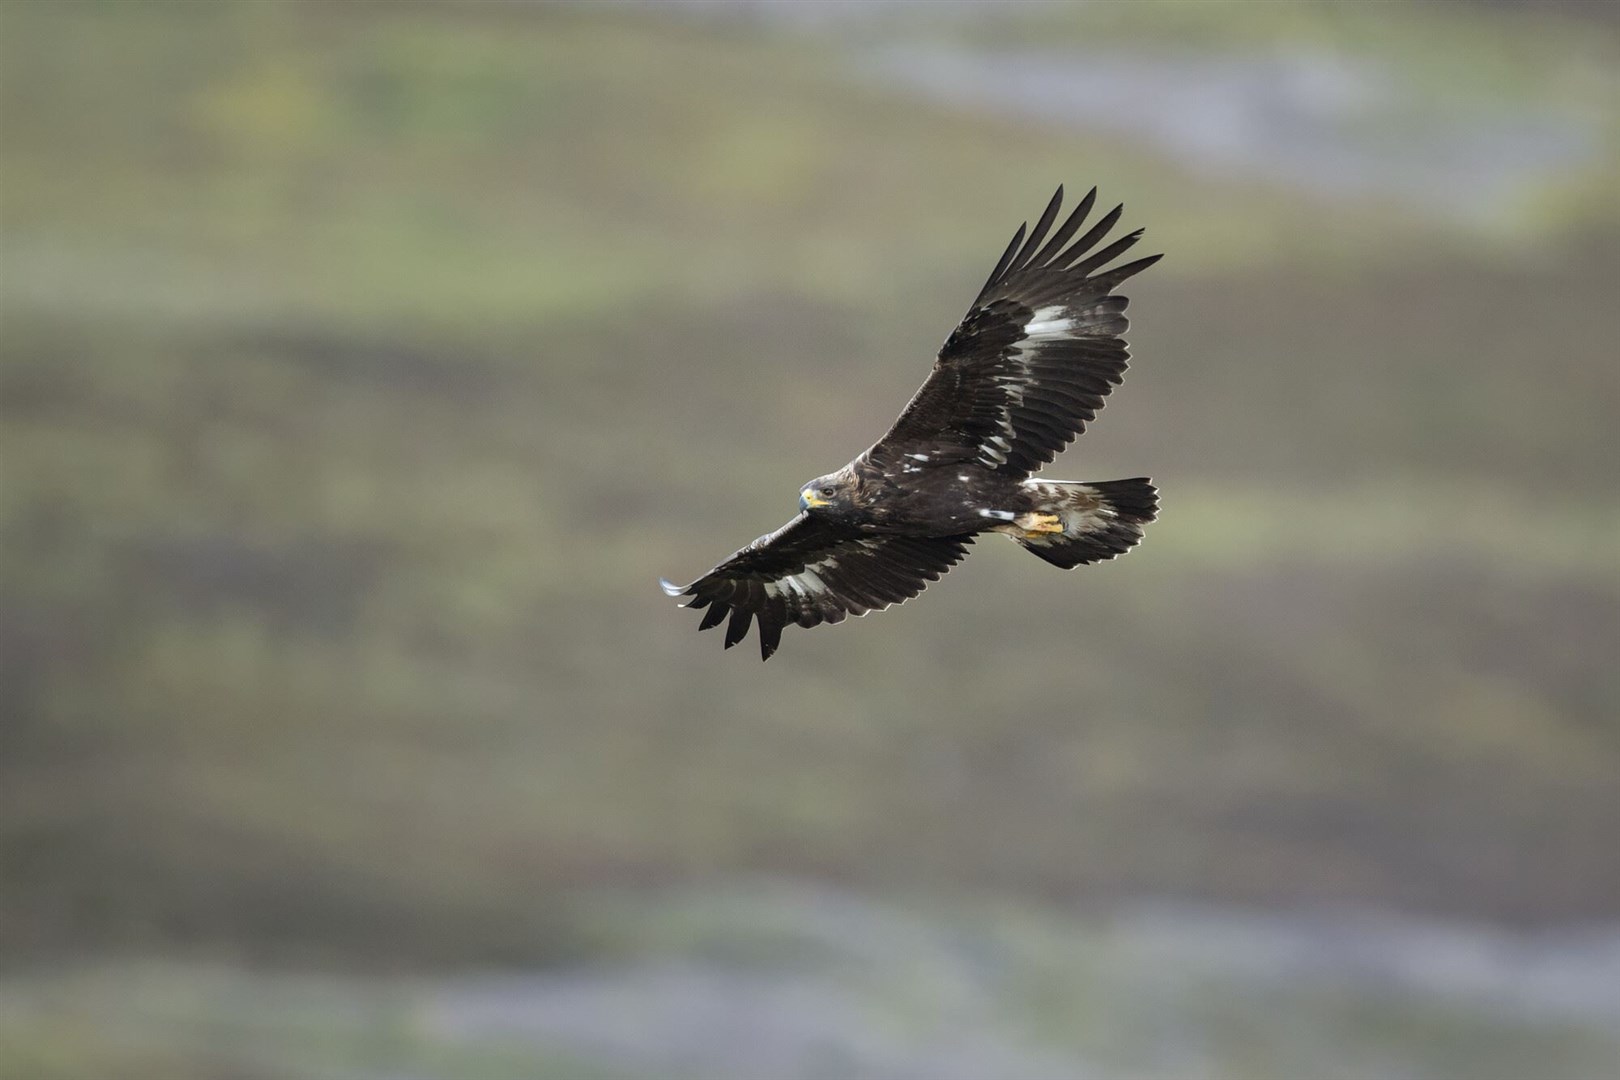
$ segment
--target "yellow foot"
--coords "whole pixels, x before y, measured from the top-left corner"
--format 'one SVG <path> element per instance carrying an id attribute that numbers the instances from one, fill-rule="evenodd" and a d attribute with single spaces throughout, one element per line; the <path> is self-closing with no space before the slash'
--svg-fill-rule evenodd
<path id="1" fill-rule="evenodd" d="M 1013 523 L 1027 534 L 1034 535 L 1042 535 L 1062 533 L 1063 527 L 1061 516 L 1054 514 L 1031 513 L 1020 515 Z"/>

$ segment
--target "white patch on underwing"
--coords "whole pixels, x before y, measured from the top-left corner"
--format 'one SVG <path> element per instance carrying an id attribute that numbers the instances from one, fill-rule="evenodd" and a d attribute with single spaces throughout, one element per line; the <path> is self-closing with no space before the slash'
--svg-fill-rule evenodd
<path id="1" fill-rule="evenodd" d="M 1016 513 L 1009 511 L 985 509 L 978 509 L 979 516 L 1004 521 L 1011 521 L 1015 519 Z"/>
<path id="2" fill-rule="evenodd" d="M 998 466 L 1005 463 L 1007 454 L 1010 449 L 1010 443 L 1007 437 L 1002 435 L 995 435 L 987 438 L 981 446 L 980 462 L 992 467 Z M 1000 422 L 1004 429 L 1010 430 L 1010 426 L 1003 418 Z"/>
<path id="3" fill-rule="evenodd" d="M 928 454 L 919 453 L 914 454 L 906 454 L 905 456 L 919 462 L 927 462 L 929 458 Z"/>
<path id="4" fill-rule="evenodd" d="M 1030 377 L 1030 362 L 1038 349 L 1038 341 L 1033 342 L 1027 332 L 1023 343 L 1012 348 L 1007 358 L 1007 367 L 995 377 L 1005 396 L 1005 402 L 996 418 L 1000 434 L 989 439 L 980 448 L 979 462 L 992 467 L 1005 464 L 1007 455 L 1017 435 L 1012 423 L 1011 412 L 1023 404 L 1025 398 L 1026 384 Z M 1058 312 L 1062 308 L 1053 307 L 1040 309 L 1036 316 Z M 1056 335 L 1042 333 L 1041 337 L 1051 337 Z M 997 439 L 1003 445 L 993 445 Z"/>
<path id="5" fill-rule="evenodd" d="M 814 569 L 807 567 L 797 573 L 779 579 L 780 583 L 795 593 L 802 596 L 808 596 L 827 592 L 828 588 L 825 582 Z"/>
<path id="6" fill-rule="evenodd" d="M 1077 320 L 1065 316 L 1065 308 L 1061 305 L 1052 305 L 1035 310 L 1029 322 L 1023 327 L 1025 339 L 1053 339 L 1067 337 L 1077 324 Z"/>

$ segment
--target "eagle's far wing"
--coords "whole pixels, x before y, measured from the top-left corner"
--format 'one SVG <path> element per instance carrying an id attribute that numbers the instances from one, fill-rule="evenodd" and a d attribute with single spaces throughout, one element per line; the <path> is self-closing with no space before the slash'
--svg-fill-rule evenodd
<path id="1" fill-rule="evenodd" d="M 1083 431 L 1128 367 L 1126 297 L 1111 294 L 1115 286 L 1159 260 L 1157 255 L 1094 273 L 1138 242 L 1142 229 L 1093 251 L 1119 219 L 1123 206 L 1114 208 L 1071 244 L 1095 201 L 1095 187 L 1047 239 L 1064 196 L 1061 186 L 1031 233 L 1021 226 L 964 319 L 944 343 L 930 375 L 888 433 L 868 452 L 872 460 L 885 465 L 906 465 L 900 457 L 941 462 L 973 461 L 1018 479 L 1040 468 Z"/>
<path id="2" fill-rule="evenodd" d="M 758 619 L 762 660 L 774 654 L 787 621 L 809 627 L 879 610 L 915 596 L 966 555 L 972 536 L 918 537 L 861 534 L 802 513 L 778 530 L 757 539 L 685 588 L 660 580 L 667 595 L 692 597 L 685 607 L 707 608 L 699 629 L 709 629 L 730 615 L 724 646 L 730 648 L 745 637 L 752 620 Z"/>

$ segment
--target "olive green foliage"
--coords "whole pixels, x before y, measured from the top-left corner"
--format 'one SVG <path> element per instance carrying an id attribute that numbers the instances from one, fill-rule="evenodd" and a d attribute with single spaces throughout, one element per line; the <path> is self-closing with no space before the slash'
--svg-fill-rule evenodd
<path id="1" fill-rule="evenodd" d="M 1478 230 L 1390 202 L 1335 202 L 1248 177 L 1193 176 L 1128 141 L 931 104 L 860 75 L 849 40 L 632 11 L 538 5 L 13 3 L 1 10 L 3 331 L 0 335 L 0 951 L 11 964 L 114 950 L 366 968 L 542 962 L 581 954 L 575 891 L 755 873 L 816 877 L 872 888 L 1068 899 L 1163 893 L 1275 904 L 1322 900 L 1526 919 L 1616 915 L 1620 597 L 1614 439 L 1620 49 L 1609 24 L 1575 25 L 1457 6 L 1237 16 L 1218 33 L 1194 4 L 1149 23 L 1107 12 L 1096 38 L 1215 49 L 1333 41 L 1481 104 L 1582 102 L 1597 123 L 1595 156 Z M 894 416 L 1014 228 L 1061 182 L 1120 200 L 1166 260 L 1132 287 L 1134 369 L 1091 433 L 1051 470 L 1058 478 L 1156 477 L 1164 516 L 1129 558 L 1066 576 L 995 540 L 914 603 L 837 629 L 789 633 L 769 666 L 704 635 L 656 589 L 658 575 L 687 579 L 790 515 L 799 484 L 858 453 Z M 1076 34 L 1075 13 L 1033 13 L 1001 36 Z"/>

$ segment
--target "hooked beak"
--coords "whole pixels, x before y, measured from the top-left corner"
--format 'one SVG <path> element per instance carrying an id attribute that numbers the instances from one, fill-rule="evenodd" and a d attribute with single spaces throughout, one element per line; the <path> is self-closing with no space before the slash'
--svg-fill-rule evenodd
<path id="1" fill-rule="evenodd" d="M 807 488 L 801 490 L 799 498 L 799 506 L 802 511 L 829 505 L 828 501 L 818 497 L 812 489 Z"/>

